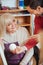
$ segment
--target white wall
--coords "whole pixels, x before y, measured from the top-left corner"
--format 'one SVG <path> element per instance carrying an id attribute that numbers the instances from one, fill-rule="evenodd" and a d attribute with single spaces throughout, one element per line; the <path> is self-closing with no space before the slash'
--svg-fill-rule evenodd
<path id="1" fill-rule="evenodd" d="M 14 7 L 16 7 L 16 3 L 18 3 L 16 1 L 18 0 L 1 0 L 2 4 L 2 6 Z"/>

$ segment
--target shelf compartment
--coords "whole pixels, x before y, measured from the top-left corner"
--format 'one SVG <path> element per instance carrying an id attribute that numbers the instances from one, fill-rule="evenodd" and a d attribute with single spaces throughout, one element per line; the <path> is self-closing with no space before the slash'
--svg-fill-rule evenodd
<path id="1" fill-rule="evenodd" d="M 19 24 L 19 26 L 30 26 L 30 24 L 24 24 L 26 23 L 22 24 Z"/>

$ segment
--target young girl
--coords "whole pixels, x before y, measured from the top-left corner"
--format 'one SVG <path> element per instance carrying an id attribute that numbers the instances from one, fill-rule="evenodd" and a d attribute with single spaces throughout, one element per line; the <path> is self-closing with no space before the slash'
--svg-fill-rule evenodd
<path id="1" fill-rule="evenodd" d="M 16 61 L 14 61 L 14 62 L 12 61 L 12 59 L 15 60 L 13 59 L 14 58 L 14 55 L 13 55 L 13 58 L 12 58 L 12 53 L 11 52 L 9 52 L 9 49 L 7 48 L 10 44 L 7 40 L 5 40 L 5 38 L 4 39 L 2 39 L 4 41 L 5 44 L 5 48 L 6 48 L 5 50 L 5 53 L 7 55 L 7 58 L 6 59 L 9 58 L 8 60 L 11 60 L 11 62 L 10 61 L 9 62 L 12 63 L 13 62 L 13 63 L 16 63 L 17 62 L 17 58 Z M 6 32 L 6 28 L 7 26 L 6 26 L 7 24 L 6 23 L 8 23 L 8 22 L 6 22 L 8 18 L 6 19 L 6 21 L 5 21 L 5 19 L 2 20 L 3 15 L 0 17 L 0 34 L 2 38 L 2 32 L 3 32 L 3 34 Z M 38 36 L 37 35 L 34 35 L 34 36 L 30 37 L 29 41 L 30 40 L 30 42 L 25 44 L 27 44 L 27 47 L 29 49 L 28 44 L 32 45 L 30 43 L 32 42 L 33 44 L 34 42 L 37 43 L 39 41 L 37 39 Z M 4 14 L 4 18 L 6 18 L 8 14 Z M 12 20 L 14 21 L 14 19 L 12 19 L 11 20 L 9 19 L 9 22 Z M 8 15 L 13 16 L 11 14 Z M 7 31 L 9 31 L 9 29 L 7 29 Z M 12 31 L 15 31 L 11 29 L 10 31 L 12 30 Z M 31 40 L 32 37 L 33 41 Z M 9 55 L 9 53 L 11 53 L 11 54 Z M 18 57 L 17 55 L 15 55 L 16 56 Z M 4 21 L 4 22 L 1 22 Z M 9 25 L 8 28 L 9 28 Z M 9 53 L 6 52 L 9 52 Z M 8 45 L 6 46 L 6 45 Z M 19 57 L 21 57 L 19 56 Z M 19 58 L 18 59 L 19 60 Z M 19 61 L 18 62 L 19 63 Z M 6 15 L 6 16 L 5 15 Z M 11 17 L 12 18 L 12 17 Z M 12 32 L 13 33 L 13 32 Z M 11 33 L 10 33 L 11 34 Z M 4 37 L 4 36 L 3 36 Z M 8 44 L 9 43 L 9 44 Z M 18 43 L 17 43 L 18 44 Z M 26 46 L 26 45 L 25 45 Z M 32 51 L 31 51 L 32 52 Z M 6 53 L 7 53 L 7 54 Z M 32 53 L 31 53 L 32 54 Z M 16 57 L 15 57 L 16 58 Z"/>
<path id="2" fill-rule="evenodd" d="M 29 37 L 29 34 L 28 31 L 26 30 L 26 28 L 23 27 L 20 27 L 17 25 L 17 21 L 12 14 L 9 13 L 5 13 L 5 14 L 1 15 L 1 22 L 4 23 L 4 26 L 5 26 L 5 33 L 3 37 L 3 43 L 4 43 L 4 51 L 5 51 L 5 55 L 8 63 L 8 65 L 19 65 L 20 61 L 23 59 L 23 57 L 26 58 L 27 55 L 26 56 L 24 56 L 25 55 L 25 52 L 22 52 L 24 50 L 20 51 L 23 48 L 25 50 L 26 49 L 27 50 L 25 47 L 18 47 L 17 50 L 12 51 L 9 48 L 11 44 L 13 43 L 13 44 L 16 44 L 18 46 L 20 45 L 20 46 L 23 45 L 24 42 L 26 41 L 28 38 Z M 32 57 L 33 53 L 31 54 L 31 57 Z M 29 57 L 29 54 L 28 54 L 28 57 Z M 16 53 L 18 53 L 17 55 Z M 26 64 L 27 64 L 27 61 Z M 32 50 L 33 51 L 33 49 Z M 19 53 L 21 53 L 19 54 Z M 30 50 L 31 51 L 31 50 Z M 19 52 L 18 52 L 19 51 Z M 22 53 L 21 52 L 22 52 Z"/>

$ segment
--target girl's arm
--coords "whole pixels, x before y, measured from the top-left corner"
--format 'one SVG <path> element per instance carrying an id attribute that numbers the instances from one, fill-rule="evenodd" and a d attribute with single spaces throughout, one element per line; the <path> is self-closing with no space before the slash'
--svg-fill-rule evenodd
<path id="1" fill-rule="evenodd" d="M 38 43 L 38 38 L 37 40 L 38 36 L 37 38 L 38 35 L 33 35 L 32 37 L 31 35 L 29 39 L 28 39 L 24 45 L 24 46 L 19 47 L 19 45 L 16 49 L 16 53 L 18 53 L 18 54 L 26 50 L 26 51 L 31 49 L 32 48 Z"/>
<path id="2" fill-rule="evenodd" d="M 31 48 L 35 46 L 38 42 L 36 38 L 32 38 L 30 39 L 26 42 L 24 46 L 29 50 Z"/>
<path id="3" fill-rule="evenodd" d="M 23 59 L 22 60 L 19 65 L 27 65 L 27 64 L 30 60 L 32 57 L 34 53 L 34 51 L 32 47 L 34 47 L 36 45 L 37 41 L 36 37 L 38 37 L 34 35 L 33 37 L 31 36 L 30 35 L 30 39 L 28 39 L 27 43 L 26 41 L 23 51 L 25 49 L 26 50 L 27 50 L 27 51 Z M 26 48 L 27 48 L 27 49 L 26 49 Z"/>
<path id="4" fill-rule="evenodd" d="M 31 59 L 34 53 L 34 49 L 32 47 L 31 49 L 27 51 L 24 57 L 20 63 L 19 65 L 27 65 Z"/>
<path id="5" fill-rule="evenodd" d="M 38 35 L 32 35 L 34 36 L 30 36 L 29 38 L 23 46 L 17 46 L 17 47 L 14 53 L 16 52 L 16 54 L 18 54 L 24 52 L 26 49 L 26 51 L 31 49 L 32 48 L 38 43 L 38 38 L 37 40 L 38 36 L 37 38 Z"/>

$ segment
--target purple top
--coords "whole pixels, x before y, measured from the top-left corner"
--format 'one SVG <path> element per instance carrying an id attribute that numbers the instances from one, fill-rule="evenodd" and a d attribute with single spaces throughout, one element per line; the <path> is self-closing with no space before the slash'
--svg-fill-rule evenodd
<path id="1" fill-rule="evenodd" d="M 5 54 L 8 64 L 9 65 L 19 65 L 20 62 L 23 58 L 25 54 L 24 52 L 23 52 L 19 54 L 14 54 L 10 52 L 9 47 L 9 45 L 12 43 L 7 43 L 9 44 L 4 44 L 5 48 Z M 18 42 L 14 42 L 14 45 L 15 43 L 18 47 L 19 46 Z"/>

